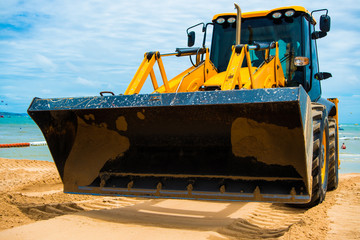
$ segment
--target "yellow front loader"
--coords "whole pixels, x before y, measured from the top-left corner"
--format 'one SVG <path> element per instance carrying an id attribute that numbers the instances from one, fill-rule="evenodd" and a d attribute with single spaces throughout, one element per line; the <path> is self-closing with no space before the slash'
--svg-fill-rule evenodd
<path id="1" fill-rule="evenodd" d="M 330 19 L 326 10 L 309 12 L 301 6 L 286 7 L 265 11 L 242 13 L 237 4 L 237 13 L 217 14 L 209 24 L 201 24 L 205 39 L 208 28 L 212 28 L 211 46 L 194 47 L 195 33 L 188 28 L 188 48 L 176 48 L 175 53 L 163 54 L 157 51 L 146 53 L 140 66 L 123 95 L 73 98 L 34 99 L 28 111 L 43 132 L 63 182 L 65 192 L 91 194 L 239 201 L 260 201 L 293 203 L 312 206 L 322 202 L 328 189 L 336 189 L 338 182 L 338 172 L 337 99 L 328 100 L 321 98 L 320 81 L 330 77 L 331 73 L 319 72 L 316 44 L 316 40 L 325 36 L 330 29 Z M 179 57 L 190 56 L 192 65 L 168 81 L 162 58 L 175 56 Z M 146 80 L 151 80 L 154 89 L 152 94 L 140 94 Z M 316 31 L 313 13 L 326 11 L 320 18 L 320 31 Z M 160 84 L 153 69 L 157 65 L 162 79 Z"/>

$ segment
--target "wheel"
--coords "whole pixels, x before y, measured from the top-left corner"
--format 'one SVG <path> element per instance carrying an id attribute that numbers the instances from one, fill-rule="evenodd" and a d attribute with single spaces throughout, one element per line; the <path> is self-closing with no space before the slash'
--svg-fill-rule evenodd
<path id="1" fill-rule="evenodd" d="M 339 181 L 338 164 L 339 163 L 338 156 L 338 150 L 339 152 L 338 143 L 338 134 L 336 120 L 332 118 L 329 118 L 329 150 L 330 154 L 329 161 L 329 167 L 328 186 L 328 190 L 333 190 L 337 189 Z"/>
<path id="2" fill-rule="evenodd" d="M 325 198 L 328 183 L 329 161 L 329 126 L 328 119 L 325 113 L 323 105 L 314 103 L 312 106 L 313 128 L 313 151 L 312 174 L 313 181 L 312 186 L 312 194 L 311 201 L 308 203 L 303 205 L 303 207 L 312 207 L 317 205 L 321 203 Z"/>

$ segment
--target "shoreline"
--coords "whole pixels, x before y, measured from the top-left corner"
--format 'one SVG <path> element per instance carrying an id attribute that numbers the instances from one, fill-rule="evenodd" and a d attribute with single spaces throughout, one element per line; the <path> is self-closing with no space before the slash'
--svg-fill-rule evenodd
<path id="1" fill-rule="evenodd" d="M 124 239 L 191 239 L 257 239 L 261 238 L 282 239 L 360 239 L 360 231 L 360 173 L 340 174 L 340 183 L 338 189 L 327 193 L 325 201 L 321 204 L 310 209 L 293 208 L 285 204 L 280 204 L 249 202 L 218 202 L 194 200 L 158 199 L 95 196 L 71 194 L 63 194 L 61 182 L 54 163 L 45 161 L 33 160 L 19 160 L 0 158 L 0 239 L 95 239 L 106 237 L 116 238 L 120 235 Z"/>

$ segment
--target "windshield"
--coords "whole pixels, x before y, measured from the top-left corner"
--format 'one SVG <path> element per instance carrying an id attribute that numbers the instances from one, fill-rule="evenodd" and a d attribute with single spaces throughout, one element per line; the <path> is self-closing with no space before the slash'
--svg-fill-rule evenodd
<path id="1" fill-rule="evenodd" d="M 242 19 L 241 42 L 243 44 L 252 44 L 255 42 L 268 42 L 277 41 L 279 44 L 279 57 L 281 62 L 285 77 L 288 81 L 288 85 L 297 85 L 302 82 L 303 76 L 302 69 L 297 70 L 293 63 L 294 56 L 303 56 L 301 40 L 301 16 L 289 18 L 274 19 L 266 17 L 249 19 L 244 18 Z M 225 71 L 227 67 L 231 54 L 231 49 L 234 44 L 235 46 L 236 23 L 228 23 L 226 20 L 223 24 L 214 23 L 213 35 L 212 42 L 210 59 L 218 70 L 220 72 Z M 264 60 L 264 51 L 250 51 L 252 65 L 258 67 Z M 270 53 L 275 56 L 275 49 L 271 49 Z"/>

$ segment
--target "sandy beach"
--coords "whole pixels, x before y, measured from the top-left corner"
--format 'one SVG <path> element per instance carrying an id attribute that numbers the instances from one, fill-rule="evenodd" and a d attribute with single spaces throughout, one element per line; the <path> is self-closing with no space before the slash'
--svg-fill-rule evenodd
<path id="1" fill-rule="evenodd" d="M 206 239 L 210 240 L 221 239 L 360 239 L 360 174 L 341 174 L 340 184 L 337 190 L 328 193 L 325 201 L 320 205 L 308 210 L 295 208 L 282 204 L 260 203 L 195 201 L 191 200 L 157 199 L 91 196 L 67 194 L 62 193 L 62 185 L 55 166 L 53 162 L 26 160 L 0 159 L 0 239 L 105 239 Z"/>

